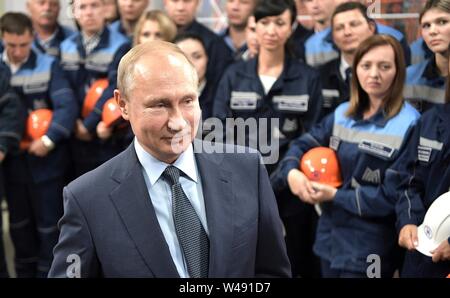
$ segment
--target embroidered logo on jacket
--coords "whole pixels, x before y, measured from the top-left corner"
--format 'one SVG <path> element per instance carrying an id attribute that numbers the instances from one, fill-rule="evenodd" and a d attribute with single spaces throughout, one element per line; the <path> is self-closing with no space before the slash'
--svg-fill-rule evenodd
<path id="1" fill-rule="evenodd" d="M 363 175 L 362 180 L 367 182 L 375 184 L 379 184 L 381 181 L 380 169 L 375 170 L 373 170 L 368 167 L 367 167 Z"/>

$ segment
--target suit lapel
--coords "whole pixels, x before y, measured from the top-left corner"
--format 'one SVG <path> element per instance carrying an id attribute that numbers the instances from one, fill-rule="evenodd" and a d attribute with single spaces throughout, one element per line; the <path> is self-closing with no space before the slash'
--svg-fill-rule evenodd
<path id="1" fill-rule="evenodd" d="M 116 180 L 120 183 L 118 187 L 111 192 L 110 197 L 114 205 L 122 219 L 130 236 L 135 243 L 138 250 L 155 277 L 179 277 L 178 273 L 172 259 L 166 242 L 160 227 L 152 204 L 145 183 L 140 164 L 137 159 L 133 143 L 128 149 L 128 158 L 124 158 L 122 166 L 117 167 L 117 172 L 112 172 L 112 178 Z"/>
<path id="2" fill-rule="evenodd" d="M 213 278 L 226 276 L 226 267 L 229 261 L 233 235 L 233 214 L 232 210 L 234 198 L 232 190 L 231 177 L 231 173 L 221 169 L 221 165 L 213 157 L 219 155 L 214 155 L 203 153 L 199 153 L 195 155 L 202 182 L 203 194 L 205 205 L 207 221 L 209 231 L 210 249 L 209 272 L 209 277 Z"/>

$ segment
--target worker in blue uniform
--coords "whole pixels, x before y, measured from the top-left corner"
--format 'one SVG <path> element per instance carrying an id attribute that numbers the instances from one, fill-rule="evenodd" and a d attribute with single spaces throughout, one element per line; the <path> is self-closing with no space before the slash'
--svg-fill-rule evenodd
<path id="1" fill-rule="evenodd" d="M 12 154 L 16 154 L 19 149 L 19 144 L 24 130 L 26 114 L 25 113 L 25 108 L 17 95 L 10 86 L 10 71 L 4 64 L 0 63 L 0 145 L 0 202 L 4 197 L 4 182 L 3 163 L 7 155 Z M 3 236 L 3 210 L 1 210 L 0 215 L 0 278 L 8 278 L 9 276 L 6 263 Z"/>
<path id="2" fill-rule="evenodd" d="M 15 266 L 18 277 L 46 277 L 53 258 L 52 250 L 58 239 L 57 222 L 62 215 L 63 208 L 62 191 L 69 158 L 67 142 L 72 131 L 78 110 L 74 93 L 58 62 L 54 57 L 32 50 L 33 32 L 31 20 L 25 15 L 21 13 L 5 13 L 1 19 L 1 30 L 3 43 L 5 48 L 2 54 L 2 62 L 8 66 L 12 74 L 10 83 L 29 112 L 39 109 L 50 109 L 53 113 L 47 132 L 43 136 L 32 141 L 28 149 L 23 149 L 18 155 L 9 155 L 4 162 L 6 193 L 10 217 L 10 231 L 15 249 Z"/>
<path id="3" fill-rule="evenodd" d="M 315 67 L 325 64 L 325 63 L 338 57 L 339 55 L 335 45 L 333 44 L 331 28 L 329 27 L 316 33 L 306 40 L 305 45 L 305 57 L 308 65 Z M 376 34 L 387 34 L 392 36 L 400 42 L 403 48 L 406 65 L 409 65 L 411 60 L 410 55 L 411 55 L 409 46 L 405 37 L 401 32 L 391 27 L 376 22 Z"/>
<path id="4" fill-rule="evenodd" d="M 60 55 L 59 50 L 60 43 L 74 33 L 74 31 L 68 27 L 58 23 L 58 18 L 60 10 L 60 4 L 59 0 L 27 0 L 27 9 L 32 20 L 35 37 L 33 44 L 34 49 L 47 54 L 57 57 Z"/>
<path id="5" fill-rule="evenodd" d="M 116 87 L 118 63 L 122 57 L 130 48 L 129 40 L 121 34 L 113 31 L 106 27 L 103 12 L 104 1 L 100 0 L 91 1 L 83 0 L 76 0 L 72 3 L 75 17 L 82 31 L 66 39 L 61 45 L 61 64 L 67 75 L 76 93 L 78 105 L 78 111 L 82 109 L 87 91 L 94 81 L 106 78 L 109 84 L 107 88 L 103 91 L 92 112 L 83 119 L 79 114 L 76 122 L 75 133 L 71 143 L 71 151 L 74 167 L 75 177 L 93 169 L 122 151 L 127 144 L 122 135 L 113 135 L 106 139 L 99 138 L 97 134 L 97 127 L 100 122 L 104 103 L 113 96 L 113 92 Z"/>
<path id="6" fill-rule="evenodd" d="M 314 247 L 314 251 L 321 259 L 322 276 L 327 277 L 391 277 L 398 266 L 398 253 L 395 226 L 395 191 L 389 192 L 383 186 L 383 181 L 390 179 L 391 173 L 387 170 L 394 162 L 403 149 L 405 137 L 420 115 L 412 106 L 404 102 L 402 95 L 405 73 L 405 66 L 401 45 L 392 37 L 385 35 L 374 35 L 361 43 L 354 58 L 351 95 L 350 101 L 342 104 L 304 135 L 294 140 L 284 158 L 280 163 L 274 182 L 289 185 L 291 191 L 304 201 L 311 204 L 320 204 L 322 212 L 319 220 Z M 299 169 L 299 162 L 304 154 L 312 148 L 321 146 L 330 147 L 337 153 L 343 183 L 339 188 L 311 181 Z M 379 266 L 375 269 L 370 267 L 373 255 L 378 255 Z"/>
<path id="7" fill-rule="evenodd" d="M 178 33 L 188 32 L 190 33 L 194 33 L 200 36 L 206 48 L 209 59 L 207 69 L 207 80 L 214 84 L 217 84 L 228 65 L 234 61 L 232 52 L 221 38 L 208 28 L 196 20 L 196 14 L 199 4 L 199 0 L 185 0 L 181 1 L 177 0 L 163 0 L 164 7 L 167 14 L 173 21 L 176 24 Z"/>
<path id="8" fill-rule="evenodd" d="M 120 17 L 121 18 L 109 24 L 109 29 L 126 37 L 129 38 L 130 42 L 132 41 L 135 28 L 140 18 L 147 8 L 149 4 L 150 0 L 132 0 L 134 1 L 126 0 L 116 0 Z"/>
<path id="9" fill-rule="evenodd" d="M 243 53 L 247 51 L 246 34 L 245 30 L 247 26 L 248 19 L 253 13 L 254 8 L 257 2 L 256 0 L 248 0 L 244 1 L 240 0 L 231 0 L 225 2 L 225 10 L 227 18 L 228 23 L 228 27 L 223 30 L 219 35 L 220 37 L 225 43 L 230 51 L 234 61 L 241 59 Z"/>
<path id="10" fill-rule="evenodd" d="M 399 244 L 408 250 L 406 254 L 401 277 L 409 277 L 442 278 L 447 276 L 450 272 L 450 237 L 439 244 L 438 248 L 434 250 L 431 257 L 423 255 L 414 249 L 418 244 L 417 227 L 423 222 L 425 213 L 434 201 L 442 194 L 450 191 L 450 76 L 447 76 L 447 91 L 445 103 L 436 105 L 422 115 L 411 136 L 405 151 L 399 159 L 394 169 L 398 172 L 397 180 L 391 179 L 389 187 L 397 189 L 398 197 L 396 209 L 397 213 L 397 226 L 399 233 Z"/>
<path id="11" fill-rule="evenodd" d="M 351 68 L 353 63 L 355 52 L 360 43 L 369 37 L 375 34 L 375 22 L 368 17 L 366 7 L 358 2 L 346 2 L 336 7 L 331 20 L 331 29 L 334 43 L 339 50 L 339 57 L 319 67 L 320 76 L 322 81 L 322 85 L 323 107 L 320 119 L 333 112 L 338 105 L 349 99 L 350 93 Z"/>
<path id="12" fill-rule="evenodd" d="M 256 34 L 260 48 L 258 56 L 247 61 L 240 61 L 228 68 L 219 84 L 213 104 L 213 117 L 220 119 L 226 128 L 224 140 L 259 149 L 264 157 L 269 174 L 273 172 L 279 159 L 287 149 L 289 142 L 309 129 L 318 119 L 322 104 L 319 73 L 289 55 L 286 46 L 292 32 L 292 25 L 296 19 L 296 9 L 293 0 L 276 1 L 272 0 L 260 1 L 254 12 L 256 23 Z M 286 189 L 276 189 L 279 209 L 285 225 L 288 250 L 294 275 L 311 276 L 313 269 L 307 268 L 313 260 L 311 240 L 309 247 L 310 254 L 306 255 L 308 248 L 300 249 L 294 244 L 303 241 L 308 242 L 310 231 L 309 227 L 314 210 L 292 197 Z M 245 128 L 232 123 L 239 123 L 240 119 L 250 124 L 254 121 L 255 125 L 247 134 Z M 306 221 L 302 228 L 308 231 L 300 235 L 298 219 Z"/>
<path id="13" fill-rule="evenodd" d="M 450 42 L 450 22 L 445 20 L 450 20 L 450 6 L 448 0 L 429 0 L 425 5 L 420 14 L 419 19 L 421 26 L 421 33 L 424 40 L 428 47 L 433 53 L 431 57 L 418 64 L 412 65 L 408 67 L 405 87 L 404 92 L 405 99 L 411 102 L 419 111 L 423 113 L 436 104 L 443 104 L 445 99 L 445 77 L 447 76 L 448 60 L 448 46 Z"/>

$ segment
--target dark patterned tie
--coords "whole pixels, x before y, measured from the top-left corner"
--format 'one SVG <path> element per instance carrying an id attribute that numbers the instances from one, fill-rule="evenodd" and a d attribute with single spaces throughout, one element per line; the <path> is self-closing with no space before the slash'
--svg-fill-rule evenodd
<path id="1" fill-rule="evenodd" d="M 209 239 L 195 210 L 191 204 L 183 190 L 179 181 L 180 172 L 175 166 L 168 166 L 165 170 L 162 175 L 171 188 L 172 194 L 172 210 L 176 233 L 187 264 L 189 275 L 193 278 L 204 278 L 208 276 L 209 248 Z"/>
<path id="2" fill-rule="evenodd" d="M 352 72 L 352 71 L 351 67 L 348 67 L 345 71 L 346 76 L 345 80 L 346 84 L 350 89 L 351 84 Z"/>

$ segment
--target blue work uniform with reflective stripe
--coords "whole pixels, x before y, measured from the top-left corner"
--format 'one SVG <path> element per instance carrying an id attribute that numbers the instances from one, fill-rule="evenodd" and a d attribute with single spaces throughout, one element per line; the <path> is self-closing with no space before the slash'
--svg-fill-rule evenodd
<path id="1" fill-rule="evenodd" d="M 442 194 L 450 191 L 450 103 L 440 105 L 436 105 L 425 113 L 419 120 L 413 131 L 405 149 L 393 168 L 398 174 L 397 179 L 393 179 L 387 182 L 390 188 L 397 189 L 398 193 L 398 198 L 396 206 L 398 232 L 407 224 L 419 226 L 423 221 L 426 212 L 434 201 Z M 402 276 L 407 277 L 429 277 L 444 278 L 450 271 L 450 261 L 433 263 L 431 257 L 427 257 L 416 251 L 412 252 L 407 251 Z"/>
<path id="2" fill-rule="evenodd" d="M 59 25 L 58 23 L 56 35 L 49 41 L 48 42 L 48 47 L 46 48 L 41 44 L 39 39 L 36 35 L 33 42 L 33 48 L 41 53 L 45 53 L 52 56 L 59 58 L 60 56 L 60 44 L 66 39 L 75 33 L 73 30 L 65 26 Z"/>
<path id="3" fill-rule="evenodd" d="M 82 34 L 78 33 L 72 36 L 61 44 L 61 64 L 68 76 L 72 85 L 77 92 L 76 94 L 79 110 L 83 109 L 82 108 L 87 91 L 93 82 L 102 78 L 106 78 L 109 82 L 108 86 L 103 92 L 96 104 L 93 111 L 85 118 L 82 120 L 84 125 L 92 135 L 96 136 L 96 128 L 101 118 L 104 103 L 109 99 L 113 97 L 113 92 L 117 85 L 117 71 L 120 60 L 130 48 L 129 40 L 121 34 L 112 30 L 105 28 L 101 34 L 99 43 L 87 56 L 82 41 Z M 77 176 L 98 166 L 122 151 L 130 140 L 114 133 L 112 137 L 106 140 L 101 140 L 96 137 L 91 141 L 82 141 L 73 136 L 71 144 L 72 156 L 75 167 L 75 175 Z"/>
<path id="4" fill-rule="evenodd" d="M 446 78 L 441 76 L 436 65 L 434 57 L 433 57 L 418 64 L 412 65 L 407 68 L 406 79 L 404 89 L 404 96 L 418 111 L 422 113 L 426 111 L 436 104 L 443 104 L 445 100 L 445 90 Z"/>
<path id="5" fill-rule="evenodd" d="M 10 83 L 27 109 L 31 111 L 39 109 L 52 109 L 53 115 L 49 128 L 46 134 L 56 146 L 43 157 L 28 153 L 25 149 L 16 155 L 8 155 L 4 162 L 6 189 L 10 219 L 10 230 L 15 248 L 15 267 L 18 277 L 46 277 L 53 259 L 52 250 L 58 239 L 57 223 L 63 212 L 63 203 L 62 192 L 68 168 L 69 156 L 68 140 L 73 129 L 78 112 L 78 108 L 74 93 L 57 59 L 54 57 L 31 50 L 28 60 L 12 75 Z"/>
<path id="6" fill-rule="evenodd" d="M 316 33 L 306 40 L 305 45 L 305 56 L 307 64 L 314 67 L 319 66 L 339 57 L 339 52 L 333 42 L 331 28 L 328 28 Z M 399 31 L 391 27 L 377 23 L 376 24 L 376 33 L 390 35 L 399 41 L 402 46 L 404 53 L 406 65 L 409 65 L 411 60 L 409 46 L 403 34 Z"/>
<path id="7" fill-rule="evenodd" d="M 36 183 L 63 175 L 65 170 L 63 165 L 66 164 L 67 152 L 61 148 L 69 138 L 72 132 L 78 112 L 78 108 L 73 90 L 68 81 L 58 62 L 54 57 L 36 52 L 32 50 L 28 59 L 11 78 L 11 85 L 20 97 L 28 111 L 40 109 L 51 109 L 53 113 L 52 121 L 46 134 L 55 144 L 55 148 L 44 158 L 28 155 L 31 172 Z"/>
<path id="8" fill-rule="evenodd" d="M 92 83 L 96 80 L 102 78 L 107 78 L 109 83 L 108 88 L 103 92 L 94 109 L 82 122 L 90 132 L 95 132 L 96 126 L 100 120 L 104 103 L 113 96 L 113 92 L 117 85 L 117 68 L 121 58 L 130 48 L 130 43 L 125 37 L 118 33 L 105 28 L 101 35 L 99 43 L 93 51 L 87 55 L 83 46 L 81 33 L 78 33 L 65 40 L 61 45 L 61 64 L 67 75 L 72 85 L 77 92 L 77 98 L 80 108 L 82 107 L 86 93 Z"/>
<path id="9" fill-rule="evenodd" d="M 286 58 L 281 75 L 277 79 L 266 94 L 257 71 L 258 67 L 258 57 L 245 62 L 241 61 L 229 67 L 225 73 L 218 87 L 213 106 L 213 116 L 225 122 L 226 118 L 245 121 L 250 123 L 254 122 L 256 129 L 228 128 L 225 134 L 232 141 L 236 142 L 239 138 L 240 134 L 245 133 L 244 138 L 245 145 L 258 149 L 262 155 L 268 172 L 272 173 L 277 163 L 287 150 L 289 142 L 309 129 L 318 119 L 322 106 L 320 79 L 318 72 L 295 58 Z M 314 210 L 290 194 L 288 189 L 275 189 L 279 213 L 283 220 L 286 231 L 286 241 L 289 257 L 293 266 L 293 274 L 300 274 L 304 276 L 311 276 L 319 270 L 315 269 L 311 247 L 312 221 L 314 217 Z M 229 136 L 232 131 L 236 132 L 234 138 Z M 303 256 L 304 251 L 311 253 Z M 299 223 L 306 223 L 299 228 Z M 303 258 L 309 259 L 303 262 Z"/>
<path id="10" fill-rule="evenodd" d="M 389 193 L 383 185 L 383 181 L 389 179 L 390 173 L 387 169 L 391 166 L 403 149 L 405 136 L 420 115 L 411 105 L 405 102 L 399 114 L 387 120 L 382 110 L 365 121 L 362 116 L 350 117 L 345 116 L 350 104 L 346 102 L 337 107 L 334 113 L 327 116 L 307 133 L 294 140 L 284 158 L 280 163 L 276 176 L 272 177 L 273 185 L 287 184 L 287 176 L 290 170 L 297 168 L 304 153 L 312 148 L 320 146 L 330 147 L 335 150 L 339 161 L 343 183 L 337 192 L 332 202 L 321 203 L 322 211 L 317 230 L 314 251 L 319 257 L 331 263 L 332 269 L 364 273 L 368 266 L 367 257 L 372 254 L 377 254 L 381 259 L 381 269 L 388 275 L 392 274 L 395 268 L 397 239 L 395 227 L 395 192 Z"/>
<path id="11" fill-rule="evenodd" d="M 287 148 L 289 141 L 307 131 L 318 119 L 322 104 L 320 81 L 318 72 L 295 59 L 286 58 L 282 73 L 266 95 L 257 72 L 258 57 L 247 61 L 240 61 L 232 65 L 225 73 L 218 87 L 213 105 L 213 117 L 219 118 L 225 123 L 226 118 L 255 119 L 257 123 L 262 119 L 268 119 L 266 130 L 268 146 L 275 151 L 269 152 L 273 155 L 278 149 L 280 157 Z M 261 151 L 263 156 L 267 148 L 261 148 L 250 141 L 260 141 L 257 131 L 251 131 L 245 135 L 245 144 Z M 271 139 L 277 139 L 279 143 L 279 148 L 271 148 Z M 270 174 L 273 164 L 266 164 Z M 272 123 L 272 118 L 278 120 L 279 124 Z"/>
<path id="12" fill-rule="evenodd" d="M 411 56 L 411 63 L 412 65 L 420 63 L 425 60 L 430 58 L 434 55 L 433 53 L 428 47 L 422 37 L 419 38 L 412 43 L 410 44 Z"/>

